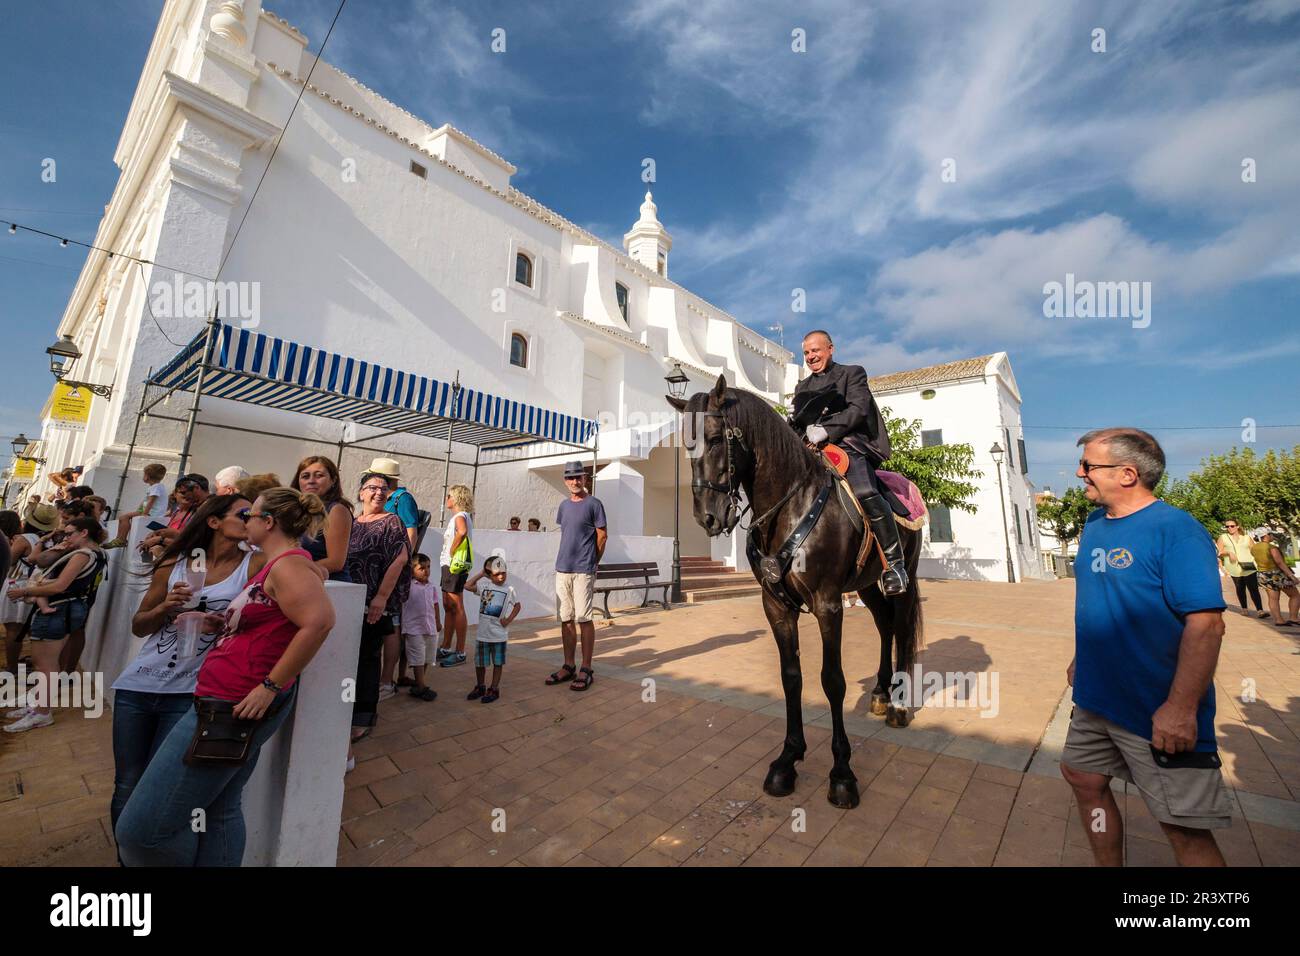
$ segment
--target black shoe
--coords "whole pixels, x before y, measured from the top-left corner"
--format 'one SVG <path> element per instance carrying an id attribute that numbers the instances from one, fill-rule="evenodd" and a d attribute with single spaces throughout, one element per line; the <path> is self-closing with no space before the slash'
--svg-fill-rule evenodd
<path id="1" fill-rule="evenodd" d="M 474 688 L 467 696 L 466 700 L 475 700 L 484 696 L 486 689 L 484 685 L 478 684 Z"/>
<path id="2" fill-rule="evenodd" d="M 904 566 L 905 561 L 895 519 L 891 508 L 881 495 L 873 493 L 860 499 L 873 531 L 879 541 L 887 566 L 879 581 L 880 590 L 887 596 L 897 596 L 907 591 L 909 582 Z"/>

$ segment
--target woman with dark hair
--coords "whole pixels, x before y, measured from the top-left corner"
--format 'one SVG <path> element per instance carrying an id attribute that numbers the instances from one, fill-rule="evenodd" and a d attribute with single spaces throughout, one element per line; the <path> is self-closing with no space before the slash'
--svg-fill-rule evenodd
<path id="1" fill-rule="evenodd" d="M 205 615 L 205 631 L 221 632 L 203 660 L 195 688 L 194 707 L 178 721 L 156 752 L 120 814 L 114 831 L 123 863 L 132 866 L 240 866 L 244 855 L 246 831 L 241 806 L 242 791 L 256 768 L 259 752 L 291 714 L 298 691 L 297 680 L 327 638 L 335 619 L 318 569 L 298 543 L 303 534 L 314 534 L 325 518 L 325 507 L 316 496 L 277 486 L 265 492 L 236 516 L 247 526 L 248 540 L 266 556 L 266 563 L 222 615 Z M 196 811 L 201 811 L 205 827 L 195 827 Z"/>
<path id="2" fill-rule="evenodd" d="M 362 478 L 360 493 L 362 510 L 352 527 L 346 568 L 353 582 L 365 584 L 367 605 L 360 642 L 352 737 L 356 741 L 367 734 L 376 722 L 379 699 L 381 659 L 386 637 L 400 641 L 396 622 L 410 589 L 410 546 L 405 527 L 397 515 L 383 510 L 389 491 L 388 479 L 381 474 L 367 473 Z"/>
<path id="3" fill-rule="evenodd" d="M 115 776 L 110 817 L 114 825 L 153 756 L 176 723 L 191 709 L 201 663 L 216 637 L 182 634 L 175 619 L 188 607 L 197 612 L 222 613 L 266 562 L 266 555 L 241 549 L 249 537 L 241 515 L 251 503 L 237 494 L 210 496 L 154 562 L 151 583 L 131 623 L 134 636 L 146 638 L 138 653 L 113 684 L 115 695 L 112 711 Z"/>
<path id="4" fill-rule="evenodd" d="M 37 682 L 38 693 L 27 695 L 25 701 L 6 715 L 17 720 L 3 729 L 10 733 L 19 733 L 53 724 L 51 695 L 58 686 L 59 658 L 69 635 L 84 626 L 89 610 L 89 600 L 106 560 L 100 546 L 105 537 L 105 529 L 91 517 L 76 517 L 66 522 L 61 554 L 41 575 L 9 589 L 10 600 L 44 598 L 48 609 L 37 608 L 30 621 L 30 636 L 34 669 L 45 676 L 44 688 Z"/>
<path id="5" fill-rule="evenodd" d="M 18 661 L 21 654 L 23 625 L 31 614 L 32 606 L 24 602 L 10 599 L 7 593 L 11 587 L 20 586 L 32 572 L 33 566 L 28 560 L 42 533 L 30 524 L 22 525 L 17 511 L 0 511 L 0 532 L 8 540 L 10 559 L 7 575 L 0 587 L 0 624 L 4 629 L 5 668 L 16 676 Z"/>
<path id="6" fill-rule="evenodd" d="M 326 519 L 323 529 L 313 537 L 304 537 L 300 545 L 311 554 L 314 561 L 328 572 L 329 580 L 347 582 L 352 581 L 345 568 L 353 520 L 352 506 L 343 498 L 338 469 L 331 459 L 321 456 L 308 456 L 298 464 L 292 486 L 295 490 L 313 494 L 320 498 L 326 507 Z"/>

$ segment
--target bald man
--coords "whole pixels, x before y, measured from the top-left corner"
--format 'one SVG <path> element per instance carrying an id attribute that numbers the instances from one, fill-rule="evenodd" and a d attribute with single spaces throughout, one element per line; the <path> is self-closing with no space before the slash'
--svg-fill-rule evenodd
<path id="1" fill-rule="evenodd" d="M 792 426 L 802 433 L 807 444 L 819 449 L 830 441 L 843 449 L 850 461 L 846 477 L 860 501 L 883 551 L 887 564 L 879 582 L 883 593 L 892 596 L 904 593 L 909 585 L 896 523 L 890 506 L 881 495 L 874 469 L 890 456 L 891 450 L 885 423 L 869 387 L 867 374 L 861 366 L 842 365 L 833 361 L 834 346 L 829 333 L 815 329 L 805 336 L 802 343 L 805 362 L 811 374 L 798 384 L 794 392 Z"/>

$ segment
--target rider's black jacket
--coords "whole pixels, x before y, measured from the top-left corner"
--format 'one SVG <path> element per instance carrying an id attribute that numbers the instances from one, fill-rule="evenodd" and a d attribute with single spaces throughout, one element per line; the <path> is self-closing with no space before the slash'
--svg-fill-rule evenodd
<path id="1" fill-rule="evenodd" d="M 869 387 L 867 374 L 861 366 L 840 364 L 830 360 L 822 372 L 810 375 L 797 385 L 793 399 L 795 414 L 793 423 L 802 436 L 806 424 L 818 423 L 827 430 L 829 441 L 864 456 L 875 466 L 890 457 L 891 449 L 885 423 Z M 824 414 L 821 409 L 832 409 Z"/>

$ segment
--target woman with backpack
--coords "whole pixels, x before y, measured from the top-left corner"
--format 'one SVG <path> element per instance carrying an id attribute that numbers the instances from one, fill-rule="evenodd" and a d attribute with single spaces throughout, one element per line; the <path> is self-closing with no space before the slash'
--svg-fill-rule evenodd
<path id="1" fill-rule="evenodd" d="M 8 595 L 11 600 L 45 599 L 46 608 L 38 608 L 30 620 L 30 635 L 34 671 L 45 676 L 44 686 L 39 682 L 17 709 L 9 711 L 6 717 L 17 720 L 3 728 L 7 733 L 19 733 L 53 724 L 51 695 L 58 686 L 59 656 L 69 636 L 84 625 L 88 615 L 90 601 L 106 561 L 101 545 L 106 535 L 103 526 L 92 518 L 82 516 L 65 522 L 61 556 L 48 567 L 23 583 L 11 587 Z"/>

